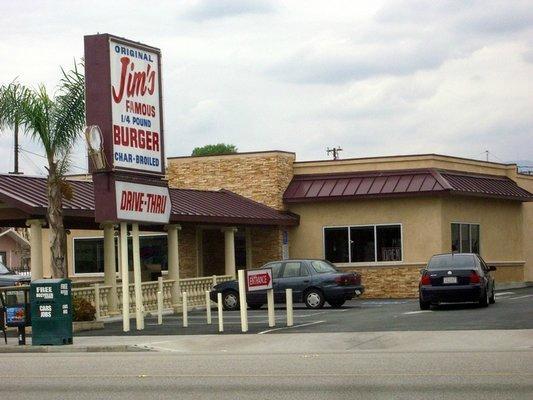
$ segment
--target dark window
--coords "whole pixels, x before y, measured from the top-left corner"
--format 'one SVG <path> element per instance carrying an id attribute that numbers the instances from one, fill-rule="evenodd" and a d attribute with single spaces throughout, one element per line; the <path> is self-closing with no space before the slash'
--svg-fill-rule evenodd
<path id="1" fill-rule="evenodd" d="M 452 224 L 451 227 L 451 234 L 452 252 L 459 252 L 461 247 L 460 236 L 460 224 Z"/>
<path id="2" fill-rule="evenodd" d="M 330 262 L 334 263 L 341 262 L 349 262 L 402 261 L 402 234 L 400 225 L 372 225 L 368 226 L 361 226 L 330 228 L 324 228 L 325 259 Z M 350 244 L 348 248 L 348 240 Z"/>
<path id="3" fill-rule="evenodd" d="M 428 269 L 431 270 L 454 269 L 472 269 L 476 267 L 475 259 L 473 255 L 453 254 L 446 254 L 442 255 L 433 256 L 430 260 L 428 264 Z"/>
<path id="4" fill-rule="evenodd" d="M 475 224 L 471 224 L 471 252 L 474 253 L 479 254 L 480 252 L 479 239 L 479 225 Z"/>
<path id="5" fill-rule="evenodd" d="M 470 247 L 470 225 L 466 224 L 461 224 L 461 252 L 463 253 L 467 253 L 471 252 Z"/>
<path id="6" fill-rule="evenodd" d="M 103 238 L 92 238 L 88 239 L 74 239 L 74 270 L 76 274 L 89 273 L 104 273 L 104 242 Z"/>
<path id="7" fill-rule="evenodd" d="M 74 240 L 74 270 L 76 274 L 91 273 L 104 273 L 104 238 L 78 238 Z M 156 236 L 141 236 L 139 239 L 140 249 L 141 267 L 146 269 L 155 274 L 168 269 L 167 255 L 168 256 L 166 235 L 158 235 Z M 133 272 L 133 257 L 132 238 L 128 237 L 128 256 L 129 270 Z M 118 272 L 118 253 L 117 240 L 115 240 L 115 258 Z"/>
<path id="8" fill-rule="evenodd" d="M 348 228 L 325 228 L 324 232 L 325 258 L 329 261 L 334 263 L 341 262 L 349 262 L 348 241 Z"/>
<path id="9" fill-rule="evenodd" d="M 452 252 L 467 253 L 473 253 L 480 254 L 480 226 L 477 224 L 467 224 L 451 223 L 451 236 Z"/>
<path id="10" fill-rule="evenodd" d="M 244 231 L 239 230 L 235 235 L 235 258 L 236 266 L 241 268 L 246 267 L 246 239 Z"/>
<path id="11" fill-rule="evenodd" d="M 271 268 L 272 270 L 272 275 L 273 279 L 279 278 L 280 277 L 281 267 L 282 264 L 280 263 L 272 263 L 264 266 L 264 268 Z"/>
<path id="12" fill-rule="evenodd" d="M 377 252 L 377 261 L 402 261 L 401 246 L 401 227 L 398 225 L 391 225 L 389 226 L 376 226 Z"/>
<path id="13" fill-rule="evenodd" d="M 350 228 L 351 250 L 351 262 L 372 262 L 376 260 L 375 255 L 375 247 L 374 226 L 368 227 L 354 227 Z"/>
<path id="14" fill-rule="evenodd" d="M 327 262 L 318 260 L 310 261 L 313 268 L 316 272 L 320 274 L 325 273 L 334 273 L 338 272 L 334 266 Z"/>
<path id="15" fill-rule="evenodd" d="M 301 263 L 299 262 L 287 262 L 284 267 L 283 272 L 283 278 L 291 278 L 300 276 L 301 272 L 300 273 L 301 267 Z"/>

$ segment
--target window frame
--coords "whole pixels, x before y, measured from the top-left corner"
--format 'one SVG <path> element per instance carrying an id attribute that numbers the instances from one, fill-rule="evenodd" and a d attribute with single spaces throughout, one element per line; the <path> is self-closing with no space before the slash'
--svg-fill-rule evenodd
<path id="1" fill-rule="evenodd" d="M 76 253 L 75 242 L 76 240 L 93 239 L 99 239 L 104 240 L 104 236 L 72 236 L 72 277 L 104 277 L 104 272 L 78 273 L 76 271 Z M 166 233 L 155 233 L 151 234 L 145 233 L 147 234 L 140 234 L 138 238 L 145 237 L 168 236 Z M 122 267 L 121 263 L 118 263 L 118 269 L 116 273 L 119 277 L 122 271 L 121 267 Z M 118 245 L 118 237 L 114 236 L 115 246 L 117 249 Z M 167 275 L 168 271 L 163 270 L 161 275 Z"/>
<path id="2" fill-rule="evenodd" d="M 456 224 L 459 225 L 459 243 L 462 248 L 462 232 L 461 225 L 469 225 L 469 252 L 464 252 L 460 250 L 455 252 L 460 254 L 463 253 L 471 253 L 481 256 L 482 247 L 481 244 L 481 223 L 463 222 L 456 221 L 452 221 L 450 224 L 450 250 L 452 252 L 451 247 L 453 243 L 452 232 L 452 225 Z M 475 225 L 478 227 L 478 253 L 472 253 L 472 226 Z"/>
<path id="3" fill-rule="evenodd" d="M 379 266 L 383 265 L 384 266 L 402 264 L 405 262 L 404 251 L 404 238 L 403 223 L 395 222 L 389 223 L 365 224 L 341 225 L 327 225 L 322 227 L 322 256 L 325 261 L 326 259 L 326 244 L 325 239 L 326 229 L 335 228 L 346 228 L 348 231 L 348 262 L 331 263 L 335 265 L 345 266 L 361 266 L 366 265 Z M 401 260 L 395 261 L 377 261 L 377 226 L 400 226 L 400 238 Z M 358 227 L 373 227 L 374 235 L 374 261 L 352 262 L 351 239 L 351 227 L 357 228 Z"/>

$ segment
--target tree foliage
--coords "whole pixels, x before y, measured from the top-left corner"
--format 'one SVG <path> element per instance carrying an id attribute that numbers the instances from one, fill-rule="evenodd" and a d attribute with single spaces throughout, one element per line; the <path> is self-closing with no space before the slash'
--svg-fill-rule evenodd
<path id="1" fill-rule="evenodd" d="M 63 222 L 62 206 L 63 198 L 68 198 L 72 196 L 72 191 L 65 178 L 70 166 L 70 157 L 74 144 L 81 133 L 85 124 L 85 117 L 84 76 L 75 65 L 73 69 L 67 72 L 62 69 L 62 76 L 55 95 L 50 96 L 43 84 L 35 90 L 18 85 L 16 91 L 25 94 L 15 101 L 13 96 L 1 96 L 0 107 L 0 115 L 4 125 L 12 125 L 13 121 L 17 121 L 21 128 L 43 147 L 47 161 L 48 182 L 48 199 L 47 220 L 50 231 L 51 267 L 54 278 L 67 276 L 66 259 L 66 234 Z M 14 90 L 12 84 L 0 87 L 0 94 L 4 94 Z"/>
<path id="2" fill-rule="evenodd" d="M 191 156 L 201 156 L 218 155 L 233 154 L 237 153 L 237 147 L 232 144 L 219 143 L 217 144 L 211 144 L 200 147 L 196 147 L 192 152 Z"/>

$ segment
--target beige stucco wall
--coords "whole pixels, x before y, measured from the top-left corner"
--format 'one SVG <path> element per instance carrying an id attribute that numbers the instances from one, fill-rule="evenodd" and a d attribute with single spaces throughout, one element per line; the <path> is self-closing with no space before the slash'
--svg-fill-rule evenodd
<path id="1" fill-rule="evenodd" d="M 430 256 L 441 249 L 441 239 L 440 226 L 441 210 L 440 199 L 425 197 L 416 198 L 375 199 L 352 201 L 318 202 L 313 203 L 291 204 L 290 210 L 300 215 L 300 226 L 291 229 L 290 244 L 290 251 L 291 257 L 304 258 L 324 258 L 323 239 L 323 228 L 329 226 L 363 225 L 382 224 L 402 224 L 403 245 L 403 264 L 416 263 L 425 263 Z M 402 264 L 389 262 L 383 264 Z"/>
<path id="2" fill-rule="evenodd" d="M 525 281 L 529 282 L 533 282 L 533 202 L 523 203 L 523 226 L 522 224 L 523 232 L 522 236 L 523 238 L 523 249 L 524 259 L 526 262 L 524 277 Z M 533 176 L 518 175 L 516 180 L 519 185 L 533 194 Z"/>
<path id="3" fill-rule="evenodd" d="M 168 158 L 167 175 L 170 187 L 179 188 L 209 190 L 215 190 L 226 189 L 276 209 L 285 209 L 282 199 L 282 195 L 292 178 L 292 168 L 295 157 L 294 153 L 273 151 L 271 152 L 241 153 L 233 155 L 172 158 Z"/>
<path id="4" fill-rule="evenodd" d="M 312 161 L 296 162 L 294 165 L 294 175 L 302 174 L 323 173 L 349 172 L 370 171 L 393 170 L 424 168 L 432 168 L 462 171 L 473 173 L 488 174 L 506 176 L 513 178 L 516 174 L 516 165 L 503 164 L 464 159 L 438 155 L 431 154 L 425 155 L 363 158 L 332 161 Z"/>

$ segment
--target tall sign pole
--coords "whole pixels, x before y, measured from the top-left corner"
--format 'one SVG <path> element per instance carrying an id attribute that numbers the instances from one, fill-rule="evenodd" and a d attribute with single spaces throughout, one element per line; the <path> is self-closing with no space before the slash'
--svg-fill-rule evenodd
<path id="1" fill-rule="evenodd" d="M 129 223 L 133 228 L 132 243 L 134 251 L 133 272 L 136 307 L 136 329 L 144 329 L 144 319 L 140 278 L 139 225 L 169 224 L 171 205 L 168 183 L 164 180 L 165 172 L 163 114 L 161 75 L 161 51 L 157 48 L 108 34 L 85 35 L 86 116 L 88 127 L 86 133 L 89 150 L 89 169 L 93 176 L 96 223 L 121 223 L 121 259 L 123 293 L 126 306 L 129 292 L 129 267 L 126 235 Z M 123 307 L 124 331 L 129 330 L 129 311 Z"/>

